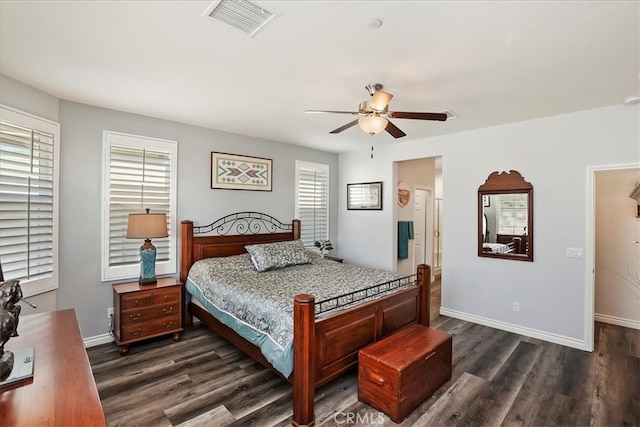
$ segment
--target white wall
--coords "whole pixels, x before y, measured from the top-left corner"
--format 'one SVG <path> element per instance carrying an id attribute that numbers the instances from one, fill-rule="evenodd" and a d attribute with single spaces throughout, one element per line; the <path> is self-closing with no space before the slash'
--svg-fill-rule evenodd
<path id="1" fill-rule="evenodd" d="M 640 243 L 640 218 L 636 218 L 637 210 L 637 202 L 629 197 L 630 192 L 640 180 L 640 169 L 633 170 L 596 172 L 596 210 L 595 214 L 596 224 L 595 285 L 595 307 L 596 319 L 606 322 L 640 329 Z"/>
<path id="2" fill-rule="evenodd" d="M 587 166 L 640 161 L 640 130 L 639 107 L 621 105 L 410 142 L 378 143 L 375 158 L 367 161 L 367 149 L 340 155 L 341 189 L 351 182 L 383 180 L 386 189 L 393 186 L 393 161 L 427 157 L 442 156 L 444 206 L 443 223 L 442 313 L 580 348 L 588 347 L 586 320 L 594 314 L 585 312 L 589 293 L 584 260 L 593 255 L 585 252 L 585 259 L 565 258 L 565 247 L 586 248 L 586 219 Z M 516 169 L 534 186 L 534 218 L 535 244 L 534 263 L 478 257 L 476 244 L 477 228 L 476 208 L 477 190 L 492 171 L 506 171 Z M 374 212 L 347 211 L 342 205 L 339 215 L 342 254 L 346 261 L 390 269 L 395 255 L 393 209 Z M 385 206 L 391 206 L 391 192 L 387 191 L 384 197 Z M 512 302 L 520 302 L 520 312 L 512 312 Z"/>
<path id="3" fill-rule="evenodd" d="M 59 100 L 55 97 L 2 74 L 0 74 L 0 101 L 1 103 L 32 114 L 55 122 L 59 122 Z"/>
<path id="4" fill-rule="evenodd" d="M 243 210 L 261 211 L 270 214 L 283 221 L 289 221 L 294 218 L 295 194 L 295 159 L 330 165 L 330 206 L 338 207 L 338 155 L 272 141 L 248 137 L 61 100 L 2 75 L 0 90 L 2 103 L 61 123 L 59 290 L 31 299 L 40 305 L 39 311 L 69 308 L 75 308 L 84 339 L 107 334 L 107 308 L 113 306 L 112 283 L 100 281 L 102 139 L 104 130 L 140 135 L 178 141 L 178 220 L 190 219 L 199 224 L 207 224 L 224 215 Z M 273 159 L 273 192 L 214 190 L 210 188 L 210 151 L 216 151 L 269 158 Z M 339 247 L 337 220 L 337 208 L 330 215 L 330 239 Z M 23 304 L 23 308 L 27 314 L 31 310 Z"/>

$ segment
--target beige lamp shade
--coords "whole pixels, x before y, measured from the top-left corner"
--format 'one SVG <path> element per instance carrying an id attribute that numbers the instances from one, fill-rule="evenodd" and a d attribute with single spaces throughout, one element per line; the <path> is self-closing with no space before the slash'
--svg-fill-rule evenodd
<path id="1" fill-rule="evenodd" d="M 358 122 L 362 130 L 371 135 L 377 134 L 381 132 L 387 127 L 388 121 L 386 118 L 375 115 L 369 115 L 371 116 L 366 116 L 359 119 Z"/>
<path id="2" fill-rule="evenodd" d="M 371 108 L 375 110 L 380 112 L 384 111 L 387 106 L 393 95 L 385 92 L 380 91 L 376 91 L 373 96 L 371 102 Z"/>
<path id="3" fill-rule="evenodd" d="M 128 216 L 127 238 L 136 238 L 147 239 L 164 237 L 168 237 L 166 214 L 162 213 L 133 213 Z"/>

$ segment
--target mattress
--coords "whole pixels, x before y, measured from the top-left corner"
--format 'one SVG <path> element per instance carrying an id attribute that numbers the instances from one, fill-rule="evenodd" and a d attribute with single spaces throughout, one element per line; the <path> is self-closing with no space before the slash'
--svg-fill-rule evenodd
<path id="1" fill-rule="evenodd" d="M 317 302 L 399 278 L 399 275 L 383 270 L 339 263 L 316 256 L 311 256 L 311 262 L 262 272 L 257 271 L 249 254 L 228 257 L 199 260 L 191 267 L 186 284 L 187 291 L 218 320 L 261 349 L 264 357 L 287 378 L 293 370 L 293 303 L 295 295 L 306 293 L 314 295 Z M 366 297 L 373 298 L 382 294 Z"/>
<path id="2" fill-rule="evenodd" d="M 496 253 L 509 253 L 513 251 L 512 247 L 510 245 L 497 243 L 483 243 L 483 247 L 485 248 L 489 248 L 491 252 Z"/>

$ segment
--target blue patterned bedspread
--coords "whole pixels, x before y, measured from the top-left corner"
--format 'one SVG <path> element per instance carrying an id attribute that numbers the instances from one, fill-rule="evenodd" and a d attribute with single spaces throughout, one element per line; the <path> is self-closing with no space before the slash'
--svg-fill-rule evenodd
<path id="1" fill-rule="evenodd" d="M 306 293 L 314 295 L 317 301 L 331 298 L 376 284 L 382 283 L 401 277 L 388 271 L 339 263 L 321 258 L 313 252 L 312 263 L 261 272 L 256 271 L 249 254 L 220 258 L 213 258 L 197 261 L 190 269 L 186 285 L 188 292 L 199 301 L 220 321 L 260 348 L 267 360 L 287 378 L 293 370 L 293 304 L 295 295 Z"/>

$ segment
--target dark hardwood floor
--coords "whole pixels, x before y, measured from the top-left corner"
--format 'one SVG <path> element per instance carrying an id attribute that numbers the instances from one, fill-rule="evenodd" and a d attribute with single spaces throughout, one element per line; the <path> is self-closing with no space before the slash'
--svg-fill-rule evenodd
<path id="1" fill-rule="evenodd" d="M 443 316 L 433 315 L 432 326 L 453 335 L 453 377 L 406 418 L 400 426 L 439 426 L 452 425 L 485 426 L 640 426 L 640 331 L 596 322 L 596 351 L 589 353 Z M 292 400 L 290 385 L 259 365 L 202 325 L 198 325 L 183 334 L 183 340 L 175 343 L 168 337 L 133 345 L 128 356 L 121 357 L 113 343 L 87 349 L 109 426 L 290 426 Z M 396 426 L 389 418 L 357 400 L 357 373 L 352 371 L 321 388 L 316 393 L 316 424 L 320 426 Z M 437 282 L 434 287 L 434 297 L 439 290 Z"/>

